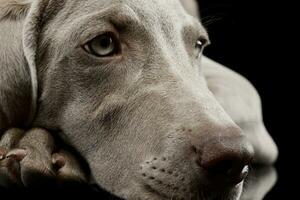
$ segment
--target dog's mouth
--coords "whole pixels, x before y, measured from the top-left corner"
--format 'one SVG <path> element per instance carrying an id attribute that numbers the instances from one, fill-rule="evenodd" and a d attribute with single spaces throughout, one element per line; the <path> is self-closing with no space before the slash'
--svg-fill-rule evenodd
<path id="1" fill-rule="evenodd" d="M 150 194 L 151 197 L 155 196 L 155 198 L 150 198 L 157 200 L 167 200 L 171 199 L 178 200 L 236 200 L 240 198 L 243 188 L 244 179 L 239 181 L 227 181 L 227 177 L 219 177 L 216 181 L 213 177 L 207 176 L 201 172 L 193 170 L 193 166 L 188 163 L 180 164 L 181 163 L 170 164 L 171 162 L 167 156 L 163 156 L 159 157 L 155 157 L 148 159 L 141 164 L 139 174 L 139 181 L 142 193 L 141 193 L 142 199 L 149 199 L 142 196 Z"/>
<path id="2" fill-rule="evenodd" d="M 156 190 L 152 187 L 148 185 L 145 186 L 145 191 L 146 189 L 147 193 L 151 193 L 155 196 L 160 200 L 165 200 L 169 199 L 178 200 L 239 200 L 241 196 L 243 188 L 243 181 L 239 184 L 231 187 L 223 188 L 205 189 L 201 188 L 194 191 L 188 191 L 181 193 L 179 193 L 175 191 L 166 193 Z"/>
<path id="3" fill-rule="evenodd" d="M 241 196 L 243 189 L 243 182 L 242 182 L 237 185 L 223 189 L 219 189 L 217 188 L 214 190 L 205 191 L 201 191 L 197 197 L 194 199 L 199 200 L 239 200 Z"/>

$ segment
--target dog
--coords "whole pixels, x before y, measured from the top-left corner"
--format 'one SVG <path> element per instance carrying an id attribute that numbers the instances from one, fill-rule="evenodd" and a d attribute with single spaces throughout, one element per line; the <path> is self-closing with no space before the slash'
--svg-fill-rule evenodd
<path id="1" fill-rule="evenodd" d="M 57 132 L 61 138 L 75 148 L 88 163 L 95 182 L 114 194 L 127 199 L 162 199 L 169 198 L 180 199 L 206 197 L 213 199 L 221 197 L 228 199 L 238 199 L 254 152 L 253 145 L 212 94 L 208 87 L 201 66 L 203 49 L 209 42 L 207 33 L 199 21 L 187 14 L 178 1 L 149 1 L 135 0 L 119 2 L 115 1 L 61 1 L 37 0 L 32 2 L 4 1 L 1 10 L 1 40 L 9 46 L 1 49 L 1 105 L 0 126 L 3 131 L 11 127 L 42 127 L 53 132 Z M 11 154 L 25 162 L 31 150 L 24 146 Z M 44 151 L 48 156 L 44 165 L 52 165 L 52 154 L 51 142 Z M 27 143 L 35 138 L 42 129 L 29 131 Z M 254 153 L 254 160 L 265 163 L 258 157 Z M 273 163 L 276 158 L 271 157 L 266 164 Z M 27 170 L 21 171 L 22 176 L 26 177 Z M 221 184 L 224 179 L 228 180 Z"/>

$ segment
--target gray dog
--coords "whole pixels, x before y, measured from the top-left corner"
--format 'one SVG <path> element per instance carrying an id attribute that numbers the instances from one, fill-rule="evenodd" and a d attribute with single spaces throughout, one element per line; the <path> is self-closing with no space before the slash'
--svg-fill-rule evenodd
<path id="1" fill-rule="evenodd" d="M 260 140 L 250 131 L 244 134 L 241 129 L 232 119 L 238 121 L 232 106 L 227 106 L 228 93 L 218 93 L 219 82 L 209 81 L 209 74 L 215 74 L 200 64 L 206 60 L 202 55 L 203 48 L 209 41 L 206 31 L 197 19 L 187 14 L 179 1 L 169 0 L 144 0 L 112 1 L 48 0 L 22 1 L 2 0 L 0 7 L 0 40 L 1 44 L 0 55 L 0 130 L 5 131 L 11 127 L 42 127 L 53 132 L 59 132 L 64 141 L 73 146 L 88 163 L 91 171 L 91 177 L 95 182 L 111 192 L 126 199 L 195 199 L 205 197 L 209 199 L 239 199 L 250 161 L 267 164 L 273 163 L 277 155 L 277 150 L 270 136 Z M 0 166 L 6 166 L 4 162 L 20 162 L 20 180 L 26 185 L 30 185 L 31 180 L 29 171 L 33 168 L 48 176 L 52 176 L 53 164 L 59 165 L 58 176 L 83 177 L 76 161 L 66 152 L 56 150 L 51 136 L 43 129 L 34 129 L 24 134 L 21 130 L 13 129 L 5 133 L 1 141 L 0 158 L 6 157 Z M 254 119 L 259 124 L 263 125 L 259 105 L 255 104 L 258 109 Z M 267 151 L 260 147 L 268 143 Z M 207 86 L 204 74 L 206 75 L 211 92 Z M 229 75 L 229 80 L 242 81 L 239 79 L 232 79 Z"/>

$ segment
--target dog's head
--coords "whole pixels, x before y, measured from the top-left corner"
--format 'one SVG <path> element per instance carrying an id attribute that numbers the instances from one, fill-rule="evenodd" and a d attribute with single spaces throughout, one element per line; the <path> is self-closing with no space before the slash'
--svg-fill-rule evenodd
<path id="1" fill-rule="evenodd" d="M 212 199 L 235 199 L 239 197 L 253 152 L 251 145 L 246 141 L 241 131 L 220 106 L 208 89 L 200 65 L 203 49 L 208 42 L 207 33 L 199 21 L 186 13 L 179 1 L 169 0 L 127 0 L 121 1 L 85 0 L 36 0 L 32 4 L 25 21 L 23 38 L 25 55 L 30 66 L 34 86 L 35 70 L 37 71 L 38 94 L 38 107 L 35 125 L 63 132 L 63 138 L 77 149 L 90 165 L 92 175 L 96 182 L 113 193 L 128 199 L 195 199 L 205 197 Z"/>

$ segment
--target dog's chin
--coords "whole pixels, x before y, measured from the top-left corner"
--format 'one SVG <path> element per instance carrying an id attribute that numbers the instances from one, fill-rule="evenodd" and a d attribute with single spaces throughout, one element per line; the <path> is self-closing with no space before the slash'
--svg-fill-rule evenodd
<path id="1" fill-rule="evenodd" d="M 243 182 L 241 182 L 241 183 L 235 186 L 226 188 L 227 189 L 219 189 L 215 188 L 214 190 L 200 190 L 193 192 L 180 195 L 180 197 L 175 197 L 177 196 L 173 194 L 175 193 L 170 194 L 162 193 L 156 191 L 149 187 L 147 187 L 145 192 L 143 194 L 139 199 L 148 200 L 165 200 L 169 199 L 188 200 L 221 200 L 219 199 L 226 200 L 239 200 L 241 197 L 243 189 Z"/>
<path id="2" fill-rule="evenodd" d="M 235 186 L 227 188 L 228 189 L 220 190 L 216 190 L 213 192 L 208 192 L 207 194 L 203 193 L 201 197 L 201 192 L 198 198 L 199 199 L 208 200 L 206 199 L 213 200 L 221 200 L 219 199 L 226 200 L 239 200 L 241 197 L 243 189 L 243 182 L 241 182 L 241 183 Z"/>

